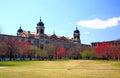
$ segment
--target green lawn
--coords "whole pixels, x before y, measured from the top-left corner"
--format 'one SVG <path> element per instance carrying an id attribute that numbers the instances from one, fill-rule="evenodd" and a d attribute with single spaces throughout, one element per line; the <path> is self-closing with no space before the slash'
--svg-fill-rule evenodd
<path id="1" fill-rule="evenodd" d="M 120 78 L 120 62 L 114 61 L 102 61 L 86 60 L 59 60 L 57 61 L 12 61 L 0 62 L 0 78 Z"/>

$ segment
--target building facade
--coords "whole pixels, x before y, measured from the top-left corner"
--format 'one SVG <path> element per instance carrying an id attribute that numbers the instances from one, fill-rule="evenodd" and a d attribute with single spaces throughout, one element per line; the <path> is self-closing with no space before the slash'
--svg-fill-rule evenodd
<path id="1" fill-rule="evenodd" d="M 109 45 L 116 46 L 114 47 L 119 47 L 120 45 L 120 40 L 111 40 L 113 41 L 109 41 L 97 42 L 92 42 L 91 45 L 92 47 L 96 47 L 101 44 L 103 43 L 107 43 Z"/>
<path id="2" fill-rule="evenodd" d="M 40 48 L 44 48 L 45 45 L 49 43 L 54 43 L 58 42 L 62 43 L 65 47 L 68 47 L 70 44 L 75 45 L 79 45 L 80 47 L 81 43 L 80 36 L 80 32 L 77 28 L 76 26 L 76 29 L 73 34 L 74 38 L 73 36 L 73 39 L 67 38 L 69 37 L 60 36 L 56 36 L 56 35 L 54 32 L 53 35 L 47 34 L 45 32 L 45 28 L 44 24 L 41 19 L 40 17 L 40 20 L 37 24 L 36 28 L 36 32 L 25 31 L 20 27 L 17 32 L 17 37 L 19 37 L 23 38 L 23 37 L 31 40 L 33 42 L 29 42 L 33 45 L 35 45 Z"/>
<path id="3" fill-rule="evenodd" d="M 84 47 L 90 47 L 90 45 L 81 44 L 80 36 L 80 32 L 76 26 L 76 28 L 73 32 L 73 38 L 71 39 L 67 37 L 63 36 L 57 36 L 54 31 L 53 35 L 47 34 L 45 32 L 45 28 L 44 24 L 41 19 L 40 17 L 40 20 L 37 24 L 36 28 L 36 32 L 26 31 L 21 28 L 21 25 L 20 27 L 17 31 L 17 36 L 8 35 L 0 34 L 0 39 L 1 43 L 3 41 L 5 42 L 9 40 L 9 39 L 16 40 L 19 42 L 28 42 L 32 45 L 39 47 L 37 48 L 45 49 L 44 45 L 45 46 L 47 44 L 54 44 L 59 43 L 67 49 L 75 47 L 80 47 L 80 50 L 83 46 L 83 49 L 81 51 L 84 49 L 86 48 Z"/>

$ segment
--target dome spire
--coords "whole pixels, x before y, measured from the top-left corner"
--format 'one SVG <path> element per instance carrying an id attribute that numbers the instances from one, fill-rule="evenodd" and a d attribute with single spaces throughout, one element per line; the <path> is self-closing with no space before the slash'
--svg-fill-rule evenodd
<path id="1" fill-rule="evenodd" d="M 78 30 L 77 25 L 76 26 L 76 30 Z"/>
<path id="2" fill-rule="evenodd" d="M 41 15 L 40 17 L 40 20 L 37 24 L 37 26 L 44 26 L 44 24 L 41 19 Z"/>
<path id="3" fill-rule="evenodd" d="M 75 29 L 74 33 L 79 33 L 80 32 L 77 27 L 76 25 L 76 31 Z"/>
<path id="4" fill-rule="evenodd" d="M 55 31 L 53 32 L 53 36 L 56 36 Z"/>
<path id="5" fill-rule="evenodd" d="M 53 31 L 53 35 L 50 36 L 56 36 L 55 31 Z"/>
<path id="6" fill-rule="evenodd" d="M 40 15 L 40 22 L 42 22 L 41 17 Z"/>
<path id="7" fill-rule="evenodd" d="M 21 23 L 20 25 L 20 29 L 23 29 L 21 27 Z"/>
<path id="8" fill-rule="evenodd" d="M 21 25 L 20 23 L 20 28 L 16 31 L 20 33 L 23 32 L 22 27 L 21 29 Z"/>

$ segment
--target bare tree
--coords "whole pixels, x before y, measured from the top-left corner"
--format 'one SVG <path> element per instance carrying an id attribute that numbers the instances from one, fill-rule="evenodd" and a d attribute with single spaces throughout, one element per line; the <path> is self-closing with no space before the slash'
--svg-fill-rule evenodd
<path id="1" fill-rule="evenodd" d="M 2 60 L 2 61 L 6 59 L 4 59 L 5 57 L 6 53 L 5 49 L 6 51 L 6 45 L 7 47 L 6 43 L 2 42 L 0 42 L 0 60 Z"/>
<path id="2" fill-rule="evenodd" d="M 53 53 L 55 50 L 56 46 L 55 46 L 52 44 L 47 44 L 46 46 L 45 44 L 45 49 L 47 53 L 49 59 L 53 59 Z"/>
<path id="3" fill-rule="evenodd" d="M 16 39 L 14 40 L 10 38 L 9 39 L 7 42 L 7 47 L 6 45 L 7 50 L 6 48 L 7 55 L 9 58 L 9 60 L 13 60 L 11 59 L 15 60 L 19 51 L 19 44 L 17 40 Z"/>

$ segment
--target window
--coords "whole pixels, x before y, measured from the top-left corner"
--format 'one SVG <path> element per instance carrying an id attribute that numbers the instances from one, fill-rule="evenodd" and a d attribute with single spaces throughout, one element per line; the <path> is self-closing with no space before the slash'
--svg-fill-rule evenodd
<path id="1" fill-rule="evenodd" d="M 44 30 L 42 28 L 40 31 L 41 34 L 44 34 Z"/>

